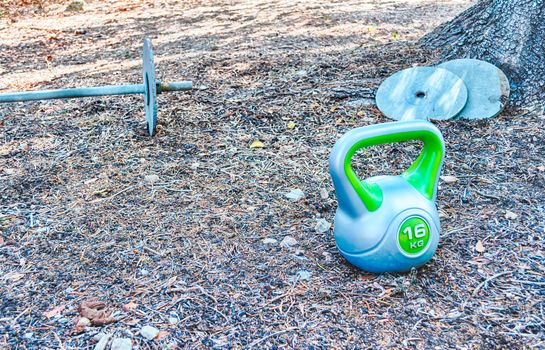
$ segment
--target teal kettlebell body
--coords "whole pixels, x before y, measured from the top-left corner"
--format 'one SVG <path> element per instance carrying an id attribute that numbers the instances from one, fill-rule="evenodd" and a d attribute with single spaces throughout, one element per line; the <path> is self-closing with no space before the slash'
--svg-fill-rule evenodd
<path id="1" fill-rule="evenodd" d="M 338 207 L 334 222 L 334 235 L 337 246 L 343 256 L 352 264 L 364 270 L 375 273 L 408 271 L 425 263 L 433 257 L 439 241 L 440 229 L 439 215 L 435 204 L 438 180 L 444 156 L 444 142 L 440 131 L 431 123 L 424 121 L 403 121 L 374 125 L 353 129 L 340 138 L 333 148 L 330 158 L 330 170 L 338 202 Z M 424 144 L 421 153 L 408 169 L 398 176 L 377 176 L 361 181 L 351 167 L 351 160 L 356 151 L 364 147 L 419 139 Z"/>

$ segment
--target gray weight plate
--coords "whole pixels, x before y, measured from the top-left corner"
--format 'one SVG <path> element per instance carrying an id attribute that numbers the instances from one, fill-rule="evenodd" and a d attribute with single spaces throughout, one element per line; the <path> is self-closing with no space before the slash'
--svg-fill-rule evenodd
<path id="1" fill-rule="evenodd" d="M 469 119 L 481 119 L 495 117 L 500 113 L 508 102 L 510 93 L 508 80 L 504 73 L 497 67 L 487 62 L 474 59 L 457 59 L 442 63 L 438 67 L 445 69 L 453 73 L 463 80 L 468 90 L 468 99 L 466 105 L 458 115 L 459 117 Z"/>
<path id="2" fill-rule="evenodd" d="M 157 123 L 157 93 L 155 69 L 152 46 L 149 38 L 144 39 L 143 60 L 144 97 L 145 110 L 148 127 L 148 133 L 153 137 Z"/>
<path id="3" fill-rule="evenodd" d="M 379 87 L 376 94 L 376 102 L 378 107 L 387 117 L 397 120 L 446 120 L 454 117 L 461 111 L 467 101 L 467 90 L 462 80 L 452 73 L 444 69 L 431 67 L 415 67 L 398 72 L 386 79 Z"/>

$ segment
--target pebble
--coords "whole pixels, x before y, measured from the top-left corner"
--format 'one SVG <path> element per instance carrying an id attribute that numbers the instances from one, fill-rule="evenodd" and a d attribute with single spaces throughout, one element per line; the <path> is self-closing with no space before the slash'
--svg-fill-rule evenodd
<path id="1" fill-rule="evenodd" d="M 324 258 L 325 263 L 326 262 L 330 262 L 332 261 L 332 257 L 331 253 L 324 251 L 322 254 Z"/>
<path id="2" fill-rule="evenodd" d="M 141 327 L 140 333 L 143 337 L 149 340 L 151 340 L 155 338 L 158 335 L 159 331 L 160 330 L 152 326 L 146 326 L 148 325 Z"/>
<path id="3" fill-rule="evenodd" d="M 116 338 L 112 340 L 111 350 L 132 350 L 132 343 L 131 339 L 125 338 Z"/>
<path id="4" fill-rule="evenodd" d="M 159 176 L 154 174 L 150 175 L 146 175 L 144 178 L 145 182 L 149 184 L 153 184 L 159 181 Z"/>
<path id="5" fill-rule="evenodd" d="M 74 0 L 66 7 L 65 11 L 68 11 L 79 12 L 83 11 L 85 6 L 85 2 L 82 0 Z"/>
<path id="6" fill-rule="evenodd" d="M 91 338 L 95 341 L 98 342 L 105 336 L 107 335 L 104 332 L 100 332 L 96 334 Z M 107 336 L 110 337 L 110 335 Z"/>
<path id="7" fill-rule="evenodd" d="M 108 342 L 111 337 L 111 334 L 105 334 L 101 332 L 99 333 L 92 338 L 96 340 L 98 339 L 98 341 L 94 348 L 94 350 L 104 350 L 106 347 Z M 99 337 L 100 335 L 100 339 Z"/>
<path id="8" fill-rule="evenodd" d="M 324 233 L 329 231 L 332 225 L 331 223 L 326 220 L 322 218 L 321 218 L 317 220 L 317 223 L 315 227 L 315 230 L 320 233 Z"/>
<path id="9" fill-rule="evenodd" d="M 320 195 L 321 199 L 328 199 L 329 195 L 329 191 L 327 189 L 323 188 L 320 191 Z"/>
<path id="10" fill-rule="evenodd" d="M 174 325 L 178 323 L 178 319 L 174 317 L 170 317 L 169 316 L 168 321 L 170 325 Z"/>
<path id="11" fill-rule="evenodd" d="M 312 274 L 312 272 L 305 270 L 301 270 L 297 272 L 296 275 L 290 277 L 289 280 L 291 282 L 295 282 L 305 280 L 309 280 Z"/>
<path id="12" fill-rule="evenodd" d="M 514 220 L 518 218 L 518 215 L 515 213 L 511 211 L 507 210 L 506 209 L 505 218 L 509 220 Z"/>
<path id="13" fill-rule="evenodd" d="M 297 240 L 291 236 L 287 236 L 281 241 L 280 245 L 283 247 L 288 248 L 296 245 L 297 244 L 298 244 Z"/>
<path id="14" fill-rule="evenodd" d="M 276 239 L 270 238 L 266 238 L 261 242 L 264 244 L 276 244 L 278 241 Z"/>
<path id="15" fill-rule="evenodd" d="M 289 199 L 293 201 L 297 201 L 304 197 L 304 193 L 302 190 L 298 189 L 294 189 L 284 195 Z"/>
<path id="16" fill-rule="evenodd" d="M 89 319 L 85 317 L 82 317 L 78 320 L 77 325 L 77 326 L 83 328 L 90 325 L 90 323 L 91 323 Z"/>

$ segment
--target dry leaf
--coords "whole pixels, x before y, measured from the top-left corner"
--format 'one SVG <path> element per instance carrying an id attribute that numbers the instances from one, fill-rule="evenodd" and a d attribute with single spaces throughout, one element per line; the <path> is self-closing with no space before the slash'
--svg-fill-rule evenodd
<path id="1" fill-rule="evenodd" d="M 444 176 L 440 176 L 440 179 L 444 182 L 448 184 L 453 183 L 455 183 L 459 181 L 458 177 L 447 175 Z"/>
<path id="2" fill-rule="evenodd" d="M 105 306 L 107 305 L 103 302 L 97 301 L 83 301 L 78 308 L 78 311 L 82 317 L 86 317 L 90 320 L 92 325 L 100 326 L 116 322 L 118 321 L 115 318 L 111 317 L 112 311 Z"/>
<path id="3" fill-rule="evenodd" d="M 514 220 L 518 218 L 518 215 L 515 213 L 508 210 L 506 210 L 505 217 L 506 219 L 510 220 Z"/>
<path id="4" fill-rule="evenodd" d="M 53 318 L 55 316 L 60 313 L 65 309 L 65 305 L 60 305 L 62 306 L 58 306 L 49 311 L 43 313 L 44 316 L 49 319 Z"/>
<path id="5" fill-rule="evenodd" d="M 384 289 L 383 296 L 383 298 L 385 298 L 389 297 L 393 295 L 395 291 L 395 288 L 387 288 L 389 289 Z"/>
<path id="6" fill-rule="evenodd" d="M 287 124 L 287 128 L 290 129 L 294 129 L 296 125 L 293 121 L 291 121 Z"/>
<path id="7" fill-rule="evenodd" d="M 260 142 L 262 141 L 256 140 L 255 141 L 254 140 L 250 146 L 250 148 L 263 148 L 265 147 L 264 143 Z"/>
<path id="8" fill-rule="evenodd" d="M 154 339 L 154 341 L 158 341 L 164 338 L 169 336 L 170 334 L 170 332 L 166 331 L 159 331 L 159 332 Z"/>
<path id="9" fill-rule="evenodd" d="M 475 250 L 480 253 L 483 253 L 485 250 L 485 248 L 482 241 L 480 240 L 478 240 L 477 244 L 476 242 Z"/>
<path id="10" fill-rule="evenodd" d="M 123 310 L 126 312 L 127 312 L 134 309 L 139 305 L 132 301 L 128 303 L 123 306 Z"/>

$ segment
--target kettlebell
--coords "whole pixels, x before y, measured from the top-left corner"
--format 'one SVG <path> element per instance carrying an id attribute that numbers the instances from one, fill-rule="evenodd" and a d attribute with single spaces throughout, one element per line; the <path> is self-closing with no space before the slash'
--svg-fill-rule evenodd
<path id="1" fill-rule="evenodd" d="M 402 272 L 421 265 L 431 259 L 437 248 L 440 232 L 439 216 L 435 202 L 439 175 L 441 170 L 445 149 L 442 134 L 434 125 L 426 121 L 402 121 L 373 125 L 354 129 L 348 132 L 339 139 L 334 146 L 330 158 L 330 170 L 338 202 L 338 207 L 334 221 L 334 235 L 337 246 L 343 256 L 352 264 L 364 270 L 375 273 L 394 272 Z M 419 139 L 423 144 L 420 154 L 407 170 L 398 176 L 386 175 L 360 180 L 352 169 L 351 160 L 356 151 L 365 147 Z"/>

